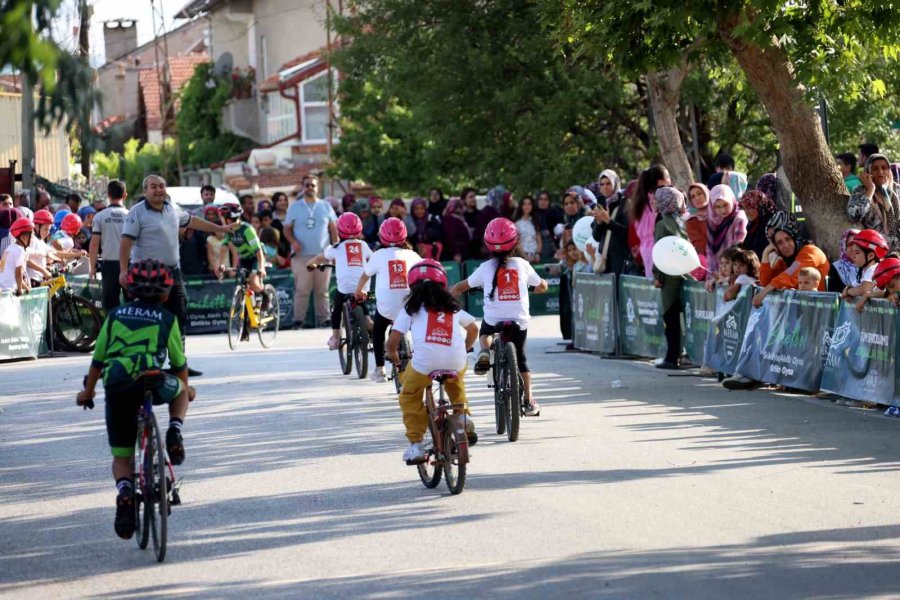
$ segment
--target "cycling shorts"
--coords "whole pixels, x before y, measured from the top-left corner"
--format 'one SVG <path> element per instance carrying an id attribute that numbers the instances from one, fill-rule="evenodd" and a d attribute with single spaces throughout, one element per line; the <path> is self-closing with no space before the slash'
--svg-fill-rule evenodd
<path id="1" fill-rule="evenodd" d="M 257 256 L 253 256 L 248 258 L 239 258 L 239 267 L 247 270 L 252 272 L 256 272 L 260 269 L 258 258 Z"/>
<path id="2" fill-rule="evenodd" d="M 518 369 L 522 373 L 530 372 L 525 353 L 525 346 L 527 338 L 527 329 L 518 329 L 512 336 L 511 340 L 516 349 Z M 497 328 L 482 320 L 479 336 L 494 336 L 497 332 Z"/>
<path id="3" fill-rule="evenodd" d="M 143 402 L 143 385 L 133 383 L 123 386 L 105 387 L 105 411 L 108 439 L 112 455 L 116 457 L 130 457 L 134 455 L 137 433 L 137 418 L 138 412 Z M 163 377 L 155 391 L 153 405 L 171 404 L 184 390 L 184 383 L 180 378 L 168 373 L 163 373 Z"/>

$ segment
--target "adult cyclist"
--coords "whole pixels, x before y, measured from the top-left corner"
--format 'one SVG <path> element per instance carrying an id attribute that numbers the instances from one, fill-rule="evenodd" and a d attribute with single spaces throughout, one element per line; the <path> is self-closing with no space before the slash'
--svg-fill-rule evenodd
<path id="1" fill-rule="evenodd" d="M 250 272 L 248 280 L 249 289 L 257 294 L 261 294 L 264 288 L 263 281 L 266 275 L 265 267 L 266 263 L 262 245 L 256 232 L 250 224 L 239 221 L 243 211 L 239 204 L 233 203 L 226 203 L 219 208 L 219 213 L 225 225 L 240 223 L 234 231 L 225 234 L 221 248 L 220 264 L 224 263 L 225 251 L 231 252 L 231 264 L 236 265 Z M 262 301 L 264 309 L 269 299 L 264 297 Z M 220 276 L 225 269 L 220 266 Z"/>

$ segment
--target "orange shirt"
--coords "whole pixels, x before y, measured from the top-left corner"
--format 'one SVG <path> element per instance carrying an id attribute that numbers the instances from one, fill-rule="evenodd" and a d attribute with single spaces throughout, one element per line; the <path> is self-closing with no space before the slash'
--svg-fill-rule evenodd
<path id="1" fill-rule="evenodd" d="M 787 266 L 783 259 L 777 260 L 775 267 L 770 266 L 768 262 L 764 262 L 761 266 L 759 280 L 762 286 L 770 285 L 777 289 L 796 289 L 798 285 L 798 275 L 801 268 L 810 267 L 817 269 L 820 273 L 819 291 L 825 291 L 825 279 L 829 272 L 830 266 L 829 262 L 822 250 L 812 244 L 808 244 L 800 250 L 791 266 Z"/>

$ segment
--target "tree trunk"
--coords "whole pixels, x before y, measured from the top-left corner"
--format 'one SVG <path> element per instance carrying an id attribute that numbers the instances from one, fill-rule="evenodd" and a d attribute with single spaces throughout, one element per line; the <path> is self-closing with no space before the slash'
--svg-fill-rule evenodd
<path id="1" fill-rule="evenodd" d="M 689 68 L 688 64 L 683 65 L 665 72 L 652 72 L 647 74 L 649 101 L 663 161 L 668 169 L 674 186 L 685 191 L 693 181 L 691 167 L 681 140 L 677 119 L 677 112 L 681 85 Z"/>
<path id="2" fill-rule="evenodd" d="M 813 240 L 831 257 L 836 257 L 841 234 L 850 225 L 846 210 L 848 194 L 840 172 L 824 137 L 812 105 L 805 96 L 805 87 L 795 78 L 793 68 L 785 53 L 774 39 L 770 45 L 762 47 L 742 39 L 733 33 L 742 15 L 728 15 L 717 20 L 720 35 L 736 59 L 765 107 L 779 142 L 785 171 L 794 192 L 800 200 Z"/>

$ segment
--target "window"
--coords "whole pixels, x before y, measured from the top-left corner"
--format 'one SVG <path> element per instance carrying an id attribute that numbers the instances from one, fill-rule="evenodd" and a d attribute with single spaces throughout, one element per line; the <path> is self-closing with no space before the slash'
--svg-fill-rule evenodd
<path id="1" fill-rule="evenodd" d="M 267 140 L 271 143 L 296 133 L 297 128 L 295 108 L 294 102 L 283 97 L 278 92 L 274 92 L 267 95 L 268 103 L 267 126 Z"/>
<path id="2" fill-rule="evenodd" d="M 326 143 L 328 134 L 328 96 L 327 92 L 328 78 L 328 73 L 321 73 L 303 83 L 301 89 L 302 141 L 306 143 Z M 337 86 L 337 77 L 336 72 L 332 72 L 332 78 L 335 91 Z M 338 138 L 338 133 L 335 129 L 332 140 L 336 142 Z"/>

